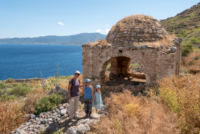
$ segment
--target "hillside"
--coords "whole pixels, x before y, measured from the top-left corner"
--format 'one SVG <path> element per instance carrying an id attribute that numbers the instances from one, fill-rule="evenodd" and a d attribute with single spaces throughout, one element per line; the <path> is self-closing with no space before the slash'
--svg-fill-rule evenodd
<path id="1" fill-rule="evenodd" d="M 54 44 L 71 45 L 81 45 L 89 42 L 89 41 L 93 42 L 97 40 L 103 39 L 107 36 L 99 33 L 82 33 L 80 34 L 73 35 L 67 36 L 45 36 L 30 38 L 10 38 L 0 39 L 0 44 Z"/>
<path id="2" fill-rule="evenodd" d="M 191 7 L 192 8 L 187 9 L 184 11 L 178 14 L 174 17 L 168 18 L 164 20 L 161 20 L 162 27 L 163 25 L 170 34 L 175 33 L 177 36 L 182 38 L 185 42 L 189 41 L 193 38 L 199 38 L 200 36 L 200 3 L 198 3 L 198 4 Z"/>

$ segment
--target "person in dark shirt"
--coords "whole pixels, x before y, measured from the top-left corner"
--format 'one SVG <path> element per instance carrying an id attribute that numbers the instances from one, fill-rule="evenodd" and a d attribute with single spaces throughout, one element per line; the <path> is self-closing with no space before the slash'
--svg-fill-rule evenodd
<path id="1" fill-rule="evenodd" d="M 80 72 L 79 71 L 75 71 L 74 76 L 74 78 L 69 81 L 68 92 L 69 90 L 69 104 L 70 106 L 69 111 L 69 115 L 71 122 L 73 119 L 73 117 L 77 119 L 78 119 L 78 106 L 80 94 L 79 89 L 79 87 L 83 87 L 83 85 L 80 85 L 80 80 L 77 78 L 80 76 Z"/>

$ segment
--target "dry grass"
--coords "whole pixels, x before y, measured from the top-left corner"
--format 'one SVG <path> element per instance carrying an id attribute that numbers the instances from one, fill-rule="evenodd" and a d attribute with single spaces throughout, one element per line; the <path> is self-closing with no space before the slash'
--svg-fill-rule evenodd
<path id="1" fill-rule="evenodd" d="M 5 134 L 10 133 L 10 131 L 14 130 L 22 124 L 27 121 L 28 118 L 24 118 L 22 117 L 26 114 L 30 114 L 34 113 L 35 109 L 35 105 L 41 98 L 47 94 L 46 92 L 39 92 L 41 93 L 33 94 L 29 94 L 28 93 L 27 98 L 24 102 L 18 101 L 17 103 L 13 103 L 13 101 L 4 102 L 0 102 L 0 132 L 1 134 Z"/>
<path id="2" fill-rule="evenodd" d="M 136 46 L 140 46 L 144 45 L 156 47 L 163 46 L 171 47 L 171 46 L 175 44 L 173 42 L 174 38 L 178 38 L 174 35 L 176 34 L 171 34 L 173 35 L 167 35 L 167 38 L 163 38 L 163 39 L 151 42 L 135 42 L 132 44 Z"/>
<path id="3" fill-rule="evenodd" d="M 25 114 L 21 111 L 21 105 L 19 104 L 10 105 L 10 102 L 2 103 L 1 101 L 0 106 L 0 133 L 3 134 L 10 133 L 11 130 L 13 130 L 23 123 L 25 120 L 21 117 Z"/>
<path id="4" fill-rule="evenodd" d="M 176 38 L 172 35 L 169 35 L 169 38 L 156 41 L 152 42 L 135 42 L 131 45 L 140 46 L 145 45 L 158 47 L 161 46 L 165 46 L 169 47 L 175 44 L 171 41 L 173 41 L 173 38 Z M 109 43 L 105 40 L 98 40 L 100 41 L 92 42 L 87 43 L 92 46 L 100 45 L 104 47 L 110 44 L 111 43 Z"/>
<path id="5" fill-rule="evenodd" d="M 90 42 L 87 44 L 94 46 L 98 45 L 105 46 L 109 45 L 110 44 L 106 41 L 108 40 L 100 40 L 95 42 Z"/>
<path id="6" fill-rule="evenodd" d="M 196 50 L 194 52 L 190 54 L 186 57 L 183 57 L 182 60 L 182 68 L 184 69 L 188 69 L 186 70 L 190 71 L 188 72 L 193 74 L 200 73 L 200 52 Z"/>
<path id="7" fill-rule="evenodd" d="M 127 23 L 128 24 L 131 26 L 139 26 L 138 24 L 133 21 L 135 20 L 143 22 L 146 22 L 150 20 L 155 19 L 153 17 L 145 15 L 140 14 L 138 15 L 134 15 L 128 16 L 119 21 L 114 25 L 112 27 L 110 31 L 111 32 L 113 32 L 115 29 L 117 27 L 121 29 L 123 32 L 123 29 L 127 27 Z M 160 24 L 158 23 L 157 23 L 158 25 Z"/>
<path id="8" fill-rule="evenodd" d="M 182 133 L 199 133 L 200 131 L 200 74 L 196 75 L 193 75 L 189 74 L 182 77 L 177 77 L 175 76 L 171 78 L 165 78 L 159 81 L 159 85 L 160 101 L 161 103 L 170 107 L 171 107 L 178 116 L 178 123 L 180 130 L 181 128 Z"/>
<path id="9" fill-rule="evenodd" d="M 111 94 L 111 97 L 106 99 L 107 109 L 108 115 L 103 117 L 100 123 L 93 126 L 93 132 L 91 133 L 104 134 L 138 134 L 142 133 L 155 134 L 165 133 L 166 134 L 173 133 L 178 133 L 178 130 L 176 128 L 177 118 L 176 116 L 170 108 L 158 103 L 152 99 L 148 99 L 148 98 L 142 96 L 134 97 L 131 93 L 130 91 L 125 90 L 125 92 L 123 93 Z"/>
<path id="10" fill-rule="evenodd" d="M 173 40 L 173 39 L 177 37 L 173 34 L 174 35 L 168 35 L 168 38 L 159 40 L 152 42 L 144 42 L 138 43 L 134 43 L 132 44 L 136 46 L 145 45 L 143 44 L 150 46 L 156 46 L 154 47 L 165 46 L 169 47 L 173 45 L 174 45 Z"/>
<path id="11" fill-rule="evenodd" d="M 67 89 L 69 81 L 73 76 L 68 76 L 70 77 L 62 77 L 58 78 L 52 77 L 49 78 L 44 80 L 45 82 L 45 86 L 43 87 L 41 83 L 41 81 L 31 81 L 30 84 L 32 89 L 30 93 L 25 97 L 28 98 L 24 101 L 19 101 L 14 103 L 14 101 L 0 102 L 0 133 L 2 134 L 6 133 L 4 134 L 10 133 L 10 131 L 14 130 L 17 128 L 26 121 L 26 119 L 22 117 L 26 114 L 33 114 L 35 111 L 35 106 L 41 98 L 42 98 L 47 95 L 48 91 L 48 89 L 54 88 L 55 87 L 55 83 L 59 83 L 62 88 Z M 80 81 L 83 82 L 82 75 L 80 77 Z"/>

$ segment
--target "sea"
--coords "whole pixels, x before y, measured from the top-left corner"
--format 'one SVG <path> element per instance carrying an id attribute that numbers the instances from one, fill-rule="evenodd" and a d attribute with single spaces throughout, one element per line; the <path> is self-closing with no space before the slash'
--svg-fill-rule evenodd
<path id="1" fill-rule="evenodd" d="M 78 70 L 82 73 L 82 47 L 79 45 L 58 45 L 36 44 L 32 44 L 34 45 L 26 44 L 28 45 L 24 44 L 23 45 L 19 44 L 0 44 L 0 80 L 4 80 L 10 78 L 16 79 L 39 78 L 47 78 L 52 76 L 56 76 L 58 72 L 59 77 L 60 76 L 66 76 L 73 75 L 76 70 Z"/>

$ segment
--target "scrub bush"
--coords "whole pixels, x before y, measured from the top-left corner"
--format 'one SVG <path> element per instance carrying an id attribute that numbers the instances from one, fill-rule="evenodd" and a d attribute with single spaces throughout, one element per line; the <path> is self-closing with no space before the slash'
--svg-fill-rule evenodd
<path id="1" fill-rule="evenodd" d="M 10 92 L 11 95 L 21 96 L 25 96 L 27 94 L 31 91 L 31 86 L 28 84 L 24 84 L 26 83 L 22 84 L 19 84 L 13 88 Z"/>
<path id="2" fill-rule="evenodd" d="M 12 78 L 7 78 L 9 79 L 5 80 L 6 83 L 10 83 L 14 81 L 14 79 Z"/>
<path id="3" fill-rule="evenodd" d="M 111 96 L 105 100 L 106 102 L 106 111 L 108 112 L 107 116 L 102 117 L 100 122 L 92 126 L 92 134 L 136 134 L 145 133 L 149 134 L 162 133 L 178 133 L 178 129 L 176 128 L 177 118 L 173 111 L 168 107 L 155 101 L 156 100 L 152 97 L 153 98 L 148 98 L 144 96 L 140 96 L 134 97 L 134 95 L 132 95 L 130 91 L 125 90 L 123 93 L 114 93 L 116 94 L 111 93 Z"/>
<path id="4" fill-rule="evenodd" d="M 159 81 L 159 96 L 160 102 L 172 108 L 173 110 L 177 115 L 178 119 L 178 125 L 182 133 L 199 133 L 200 131 L 200 74 L 197 75 L 193 75 L 189 74 L 184 76 L 180 77 L 175 76 L 171 78 L 165 78 Z"/>
<path id="5" fill-rule="evenodd" d="M 192 52 L 193 50 L 193 44 L 189 43 L 185 43 L 184 45 L 183 43 L 182 50 L 182 56 L 186 56 Z"/>
<path id="6" fill-rule="evenodd" d="M 3 82 L 0 82 L 0 89 L 10 88 L 12 86 Z"/>
<path id="7" fill-rule="evenodd" d="M 39 100 L 39 101 L 35 106 L 35 114 L 37 115 L 41 113 L 42 112 L 46 112 L 52 110 L 57 104 L 61 103 L 63 99 L 61 95 L 57 94 L 51 94 L 51 95 L 43 97 L 43 98 Z"/>

